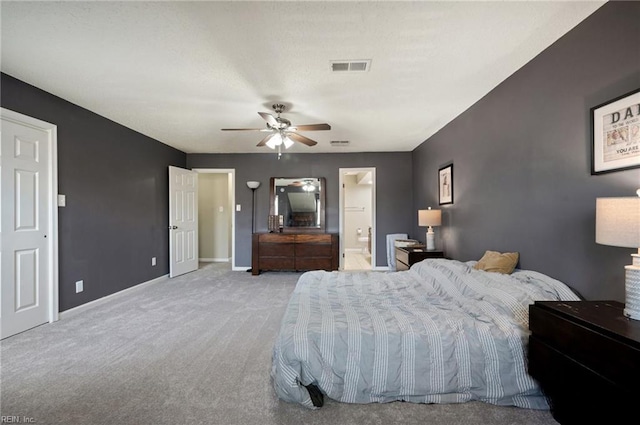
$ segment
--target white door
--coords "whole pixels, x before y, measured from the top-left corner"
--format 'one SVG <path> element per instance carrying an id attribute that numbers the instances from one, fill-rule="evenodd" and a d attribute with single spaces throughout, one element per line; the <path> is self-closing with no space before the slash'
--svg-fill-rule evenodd
<path id="1" fill-rule="evenodd" d="M 198 210 L 197 201 L 198 197 L 197 172 L 176 167 L 169 166 L 169 221 L 170 243 L 169 247 L 170 253 L 170 278 L 198 269 Z"/>
<path id="2" fill-rule="evenodd" d="M 2 240 L 0 253 L 1 293 L 1 339 L 57 319 L 57 279 L 56 238 L 57 216 L 53 200 L 57 194 L 53 193 L 56 180 L 52 163 L 55 156 L 55 126 L 3 109 L 2 114 L 0 159 L 1 213 L 1 234 Z"/>

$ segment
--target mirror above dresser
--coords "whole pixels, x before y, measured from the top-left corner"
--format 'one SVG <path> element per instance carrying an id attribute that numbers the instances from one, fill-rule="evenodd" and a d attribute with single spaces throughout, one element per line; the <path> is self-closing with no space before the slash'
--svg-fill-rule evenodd
<path id="1" fill-rule="evenodd" d="M 270 215 L 281 216 L 282 232 L 309 233 L 325 232 L 325 178 L 297 177 L 271 177 L 270 182 Z"/>

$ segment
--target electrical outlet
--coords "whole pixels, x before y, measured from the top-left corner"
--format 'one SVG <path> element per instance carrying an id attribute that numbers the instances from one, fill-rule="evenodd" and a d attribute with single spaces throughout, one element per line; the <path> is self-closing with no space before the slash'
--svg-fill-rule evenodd
<path id="1" fill-rule="evenodd" d="M 84 292 L 83 291 L 83 280 L 82 280 L 75 282 L 76 288 L 76 293 Z"/>
<path id="2" fill-rule="evenodd" d="M 156 266 L 156 257 L 152 257 L 151 261 L 151 265 L 154 266 Z"/>

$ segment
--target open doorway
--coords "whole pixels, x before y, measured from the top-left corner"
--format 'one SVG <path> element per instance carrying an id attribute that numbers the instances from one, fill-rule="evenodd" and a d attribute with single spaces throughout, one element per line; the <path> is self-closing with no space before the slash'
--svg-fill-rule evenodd
<path id="1" fill-rule="evenodd" d="M 198 174 L 198 249 L 200 262 L 231 262 L 231 269 L 235 269 L 235 231 L 235 215 L 233 211 L 235 200 L 234 182 L 235 170 L 231 169 L 194 169 Z"/>
<path id="2" fill-rule="evenodd" d="M 340 222 L 341 270 L 353 271 L 358 270 L 370 270 L 375 269 L 375 168 L 340 168 Z"/>

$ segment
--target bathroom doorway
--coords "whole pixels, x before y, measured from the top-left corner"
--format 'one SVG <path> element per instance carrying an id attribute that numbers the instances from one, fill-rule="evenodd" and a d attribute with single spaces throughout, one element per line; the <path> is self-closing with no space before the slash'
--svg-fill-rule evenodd
<path id="1" fill-rule="evenodd" d="M 340 242 L 341 252 L 340 269 L 348 271 L 365 270 L 371 270 L 375 268 L 375 168 L 340 168 Z"/>

